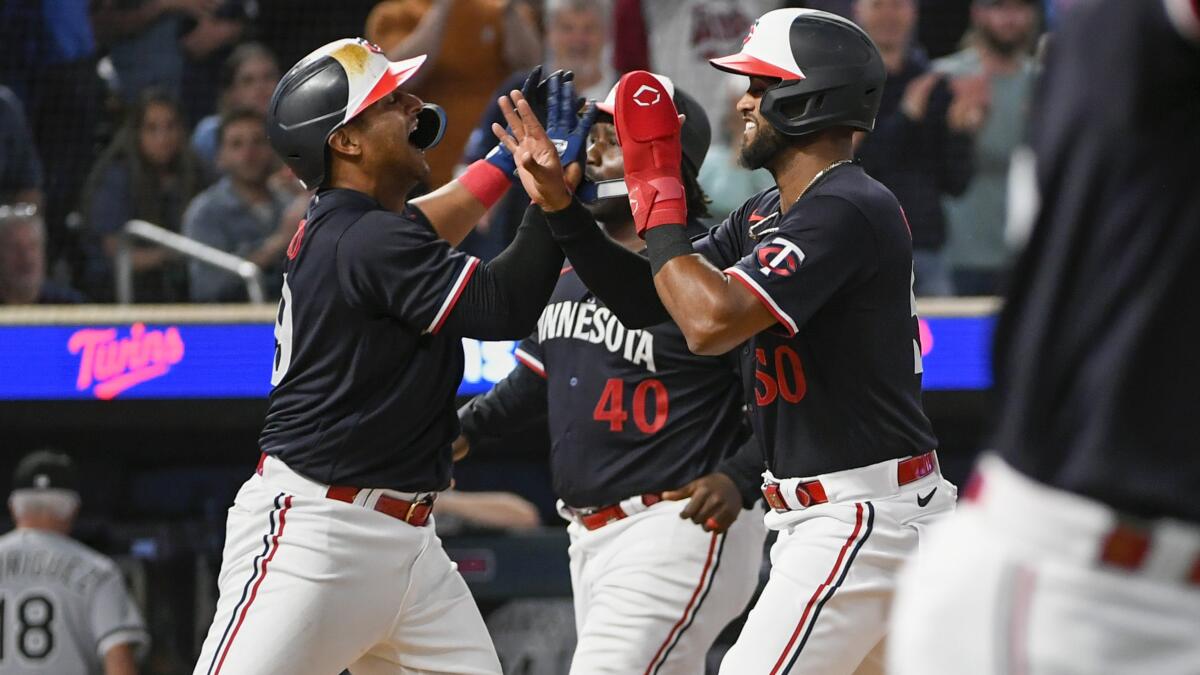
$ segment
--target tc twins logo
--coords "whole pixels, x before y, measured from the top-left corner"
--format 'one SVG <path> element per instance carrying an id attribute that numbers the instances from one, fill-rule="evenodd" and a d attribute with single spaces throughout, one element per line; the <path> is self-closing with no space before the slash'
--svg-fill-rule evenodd
<path id="1" fill-rule="evenodd" d="M 76 387 L 77 391 L 87 391 L 90 387 L 94 396 L 102 400 L 109 400 L 135 385 L 162 376 L 183 359 L 185 347 L 177 327 L 169 327 L 164 330 L 148 330 L 141 322 L 131 325 L 128 337 L 118 338 L 116 328 L 99 329 L 87 328 L 77 331 L 69 338 L 68 349 L 71 354 L 80 354 L 80 359 Z"/>
<path id="2" fill-rule="evenodd" d="M 804 252 L 795 244 L 778 236 L 777 238 L 758 247 L 757 252 L 757 259 L 761 267 L 759 272 L 765 276 L 776 275 L 787 277 L 793 275 L 805 258 Z"/>

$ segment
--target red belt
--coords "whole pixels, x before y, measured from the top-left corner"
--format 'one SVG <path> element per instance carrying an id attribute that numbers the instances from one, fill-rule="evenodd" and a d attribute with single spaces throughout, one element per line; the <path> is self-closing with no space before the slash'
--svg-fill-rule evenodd
<path id="1" fill-rule="evenodd" d="M 897 467 L 898 485 L 905 485 L 914 482 L 935 472 L 937 468 L 936 451 L 929 452 L 899 461 Z M 802 508 L 829 502 L 824 487 L 818 479 L 797 485 L 795 492 L 796 499 Z M 762 486 L 762 492 L 767 503 L 776 511 L 788 511 L 794 509 L 785 501 L 781 483 L 770 483 Z"/>
<path id="2" fill-rule="evenodd" d="M 1135 519 L 1127 519 L 1119 518 L 1117 523 L 1104 537 L 1099 557 L 1099 563 L 1135 573 L 1142 568 L 1153 545 L 1153 527 Z M 977 502 L 984 489 L 984 475 L 976 472 L 971 477 L 964 492 L 964 498 L 972 502 Z M 1192 561 L 1186 580 L 1188 584 L 1200 585 L 1200 553 Z"/>
<path id="3" fill-rule="evenodd" d="M 579 522 L 589 531 L 598 529 L 608 524 L 625 518 L 630 515 L 618 504 L 612 505 L 585 511 L 572 509 Z M 642 504 L 647 507 L 663 501 L 661 494 L 657 493 L 648 493 L 641 496 Z"/>
<path id="4" fill-rule="evenodd" d="M 433 509 L 434 496 L 430 495 L 418 500 L 410 501 L 383 494 L 378 497 L 372 509 L 417 527 L 425 526 L 428 522 Z M 327 498 L 347 503 L 353 504 L 356 497 L 363 489 L 349 486 L 330 486 L 325 493 Z M 264 463 L 267 455 L 263 453 L 258 464 L 257 473 L 262 476 Z"/>

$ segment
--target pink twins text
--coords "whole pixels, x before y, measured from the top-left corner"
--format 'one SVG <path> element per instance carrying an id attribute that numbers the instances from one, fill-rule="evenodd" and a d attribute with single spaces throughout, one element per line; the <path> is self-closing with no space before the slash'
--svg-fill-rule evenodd
<path id="1" fill-rule="evenodd" d="M 169 327 L 164 330 L 147 330 L 144 324 L 136 323 L 131 326 L 128 337 L 117 338 L 117 328 L 87 328 L 79 330 L 70 337 L 68 347 L 71 354 L 80 354 L 80 359 L 76 387 L 77 391 L 85 391 L 94 384 L 93 395 L 98 399 L 109 400 L 135 385 L 162 376 L 183 359 L 185 347 L 177 327 Z"/>

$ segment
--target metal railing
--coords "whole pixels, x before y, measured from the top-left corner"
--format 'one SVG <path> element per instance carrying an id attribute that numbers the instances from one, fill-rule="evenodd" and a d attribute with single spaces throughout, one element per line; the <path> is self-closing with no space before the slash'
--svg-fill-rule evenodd
<path id="1" fill-rule="evenodd" d="M 133 299 L 133 276 L 132 247 L 133 239 L 141 239 L 174 251 L 184 256 L 218 268 L 238 276 L 244 281 L 249 302 L 259 304 L 264 303 L 264 282 L 262 269 L 252 262 L 143 220 L 130 220 L 122 228 L 118 241 L 115 259 L 116 297 L 119 304 L 130 304 Z"/>

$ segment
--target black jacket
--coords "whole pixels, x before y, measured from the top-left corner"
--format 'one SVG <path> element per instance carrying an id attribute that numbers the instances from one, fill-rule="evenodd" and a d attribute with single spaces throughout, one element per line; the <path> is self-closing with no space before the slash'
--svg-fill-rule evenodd
<path id="1" fill-rule="evenodd" d="M 875 127 L 858 149 L 858 159 L 869 174 L 892 190 L 904 209 L 912 231 L 914 248 L 940 249 L 946 241 L 946 226 L 941 200 L 943 194 L 957 196 L 965 191 L 973 172 L 973 140 L 971 135 L 952 132 L 947 128 L 946 114 L 953 96 L 945 79 L 937 83 L 932 90 L 924 119 L 918 122 L 912 120 L 899 109 L 904 92 L 910 82 L 930 70 L 930 62 L 922 50 L 914 48 L 909 54 L 901 71 L 888 74 Z"/>

